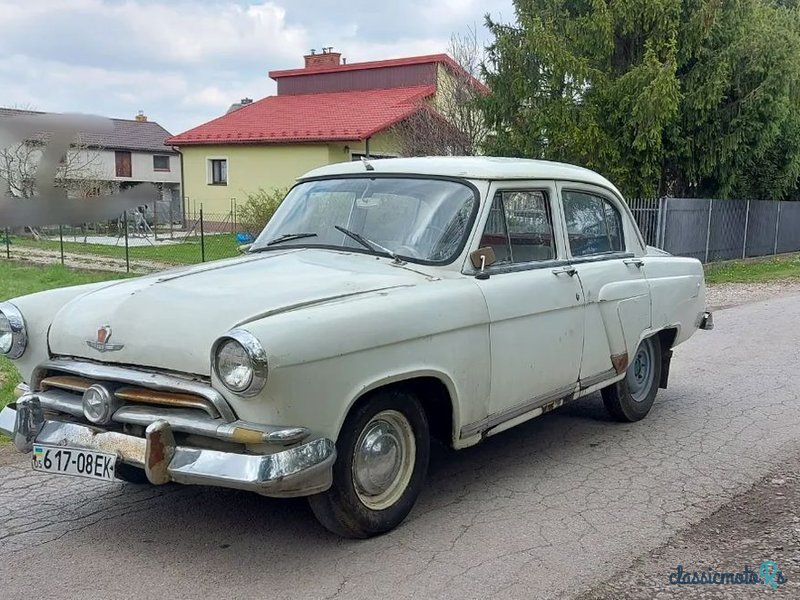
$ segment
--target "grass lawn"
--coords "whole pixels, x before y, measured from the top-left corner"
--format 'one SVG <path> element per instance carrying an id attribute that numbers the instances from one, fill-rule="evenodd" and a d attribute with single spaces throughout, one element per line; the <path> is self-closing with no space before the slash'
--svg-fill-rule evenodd
<path id="1" fill-rule="evenodd" d="M 193 236 L 180 243 L 161 245 L 129 246 L 129 256 L 131 260 L 146 260 L 177 264 L 189 264 L 200 263 L 202 259 L 200 236 Z M 65 238 L 63 251 L 70 253 L 112 257 L 125 260 L 124 239 L 117 245 L 98 244 L 69 241 Z M 205 235 L 205 260 L 209 261 L 224 258 L 234 257 L 238 255 L 236 239 L 233 234 Z M 14 246 L 54 251 L 60 251 L 60 240 L 37 240 L 27 237 L 11 236 L 12 252 Z"/>
<path id="2" fill-rule="evenodd" d="M 713 284 L 728 283 L 740 283 L 761 282 L 784 279 L 795 279 L 800 280 L 800 254 L 788 254 L 782 256 L 715 263 L 706 265 L 705 270 L 707 283 Z"/>
<path id="3" fill-rule="evenodd" d="M 95 272 L 71 270 L 60 265 L 44 266 L 30 266 L 3 260 L 0 263 L 0 301 L 22 295 L 54 288 L 117 279 L 125 275 L 117 273 Z M 20 382 L 19 374 L 11 361 L 0 356 L 0 408 L 12 400 L 14 387 Z"/>

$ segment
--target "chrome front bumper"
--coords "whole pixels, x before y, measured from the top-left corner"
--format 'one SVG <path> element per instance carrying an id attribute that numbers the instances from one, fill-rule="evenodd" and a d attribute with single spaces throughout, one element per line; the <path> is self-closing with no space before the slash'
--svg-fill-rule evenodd
<path id="1" fill-rule="evenodd" d="M 46 419 L 40 402 L 36 394 L 27 394 L 0 412 L 0 433 L 12 438 L 17 449 L 25 454 L 31 452 L 34 443 L 94 450 L 116 454 L 119 461 L 142 468 L 152 484 L 162 484 L 172 481 L 177 483 L 216 486 L 246 490 L 273 497 L 291 497 L 315 494 L 328 489 L 332 482 L 332 466 L 336 457 L 335 445 L 330 439 L 321 438 L 271 454 L 252 455 L 176 445 L 171 425 L 163 419 L 147 425 L 145 438 L 101 429 L 78 423 Z"/>

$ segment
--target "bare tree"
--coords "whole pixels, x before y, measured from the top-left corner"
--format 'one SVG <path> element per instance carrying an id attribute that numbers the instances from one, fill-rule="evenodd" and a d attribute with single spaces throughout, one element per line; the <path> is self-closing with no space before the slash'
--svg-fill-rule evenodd
<path id="1" fill-rule="evenodd" d="M 56 174 L 55 186 L 66 188 L 69 195 L 80 198 L 86 198 L 114 192 L 116 184 L 108 179 L 102 168 L 100 148 L 87 146 L 78 137 L 63 158 Z M 6 148 L 0 148 L 0 177 L 8 183 L 8 190 L 0 190 L 0 193 L 8 193 L 19 198 L 31 198 L 36 195 L 37 171 L 42 157 L 43 149 L 49 138 L 48 132 L 40 132 L 23 142 Z M 18 110 L 22 114 L 36 114 L 35 110 L 28 106 L 15 106 L 13 110 Z M 27 228 L 34 237 L 40 237 L 39 232 L 34 228 Z"/>
<path id="2" fill-rule="evenodd" d="M 102 187 L 106 182 L 102 169 L 99 149 L 86 146 L 78 140 L 64 156 L 56 177 L 56 185 L 67 189 L 69 193 L 82 197 L 97 195 L 106 189 Z M 26 141 L 11 147 L 0 149 L 0 176 L 6 180 L 13 195 L 23 198 L 32 198 L 36 192 L 36 176 L 43 146 L 46 142 L 46 134 L 38 138 Z"/>
<path id="3" fill-rule="evenodd" d="M 479 80 L 484 51 L 478 39 L 476 28 L 470 28 L 466 34 L 453 34 L 447 52 L 463 70 L 448 69 L 448 76 L 440 77 L 437 94 L 434 100 L 421 103 L 418 110 L 394 128 L 401 154 L 405 156 L 446 155 L 474 155 L 479 153 L 489 132 L 476 99 L 488 91 Z"/>

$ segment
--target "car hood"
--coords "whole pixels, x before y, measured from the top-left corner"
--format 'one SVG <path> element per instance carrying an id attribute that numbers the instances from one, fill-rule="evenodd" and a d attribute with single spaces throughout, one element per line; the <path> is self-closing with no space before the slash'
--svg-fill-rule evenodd
<path id="1" fill-rule="evenodd" d="M 151 276 L 116 282 L 73 299 L 57 312 L 50 327 L 48 340 L 51 354 L 86 358 L 98 361 L 155 367 L 181 372 L 209 375 L 209 354 L 212 343 L 231 328 L 287 311 L 381 290 L 411 286 L 435 279 L 413 265 L 398 266 L 388 259 L 357 253 L 306 249 L 270 252 L 170 271 Z M 105 348 L 97 347 L 104 340 Z"/>

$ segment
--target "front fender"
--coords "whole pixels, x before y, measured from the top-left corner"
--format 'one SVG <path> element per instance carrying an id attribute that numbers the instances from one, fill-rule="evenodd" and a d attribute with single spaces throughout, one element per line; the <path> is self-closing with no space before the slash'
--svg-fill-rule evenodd
<path id="1" fill-rule="evenodd" d="M 238 416 L 247 420 L 309 427 L 315 435 L 336 439 L 350 407 L 363 395 L 382 386 L 413 377 L 434 376 L 445 384 L 453 400 L 454 431 L 458 431 L 462 422 L 470 422 L 485 416 L 490 377 L 488 313 L 482 296 L 472 280 L 459 279 L 426 284 L 424 293 L 418 288 L 400 289 L 283 313 L 248 324 L 247 329 L 259 338 L 268 353 L 269 371 L 267 383 L 261 395 L 248 399 L 231 396 L 229 400 Z"/>

